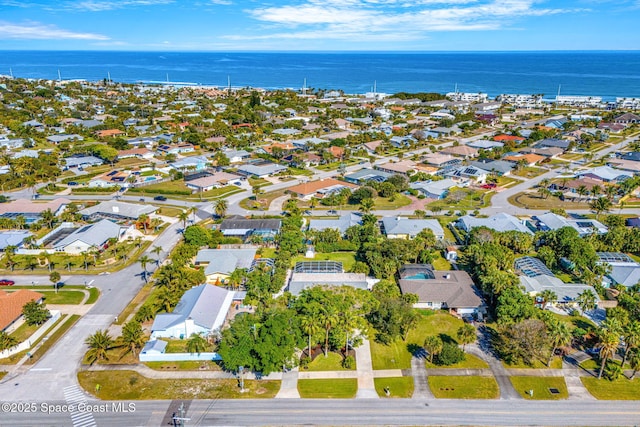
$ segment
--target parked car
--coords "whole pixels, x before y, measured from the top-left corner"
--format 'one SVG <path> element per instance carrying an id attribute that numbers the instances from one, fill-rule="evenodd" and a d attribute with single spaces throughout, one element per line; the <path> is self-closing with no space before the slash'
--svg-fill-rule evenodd
<path id="1" fill-rule="evenodd" d="M 69 186 L 77 186 L 78 184 L 78 183 L 74 181 L 71 181 L 66 184 Z"/>
<path id="2" fill-rule="evenodd" d="M 0 286 L 11 286 L 15 284 L 15 282 L 11 280 L 3 279 L 1 279 L 0 282 Z"/>
<path id="3" fill-rule="evenodd" d="M 144 197 L 142 198 L 140 198 L 139 201 L 144 202 L 146 201 Z"/>
<path id="4" fill-rule="evenodd" d="M 159 201 L 166 201 L 167 199 L 167 197 L 159 195 L 160 196 L 156 196 L 155 195 L 154 200 Z"/>

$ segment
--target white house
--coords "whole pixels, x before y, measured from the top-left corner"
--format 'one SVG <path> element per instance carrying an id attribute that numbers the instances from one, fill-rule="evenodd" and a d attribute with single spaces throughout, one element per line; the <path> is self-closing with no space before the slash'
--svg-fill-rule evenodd
<path id="1" fill-rule="evenodd" d="M 217 286 L 208 284 L 203 284 L 186 291 L 172 313 L 162 313 L 157 315 L 151 328 L 151 341 L 161 337 L 170 338 L 186 339 L 195 334 L 207 335 L 222 326 L 233 300 L 234 293 Z"/>
<path id="2" fill-rule="evenodd" d="M 114 223 L 106 219 L 104 219 L 96 223 L 80 227 L 64 238 L 54 244 L 55 251 L 64 252 L 70 254 L 79 254 L 87 251 L 92 248 L 101 248 L 107 243 L 109 239 L 114 238 L 118 239 L 121 235 L 124 229 L 119 225 Z"/>

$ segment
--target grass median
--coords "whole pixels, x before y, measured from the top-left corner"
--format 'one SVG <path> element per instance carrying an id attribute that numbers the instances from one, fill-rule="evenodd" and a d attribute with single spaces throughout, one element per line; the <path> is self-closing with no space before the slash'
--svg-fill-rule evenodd
<path id="1" fill-rule="evenodd" d="M 298 381 L 298 389 L 299 393 L 302 398 L 354 398 L 357 391 L 357 379 L 303 379 Z"/>
<path id="2" fill-rule="evenodd" d="M 564 377 L 542 377 L 520 376 L 511 376 L 510 380 L 515 389 L 524 399 L 531 400 L 560 400 L 568 398 L 568 392 Z"/>
<path id="3" fill-rule="evenodd" d="M 391 377 L 387 378 L 374 378 L 375 389 L 380 397 L 389 398 L 408 398 L 412 397 L 414 389 L 414 384 L 413 377 Z M 389 395 L 386 394 L 385 389 L 388 389 Z"/>
<path id="4" fill-rule="evenodd" d="M 432 392 L 436 398 L 453 399 L 497 399 L 499 396 L 499 388 L 496 380 L 492 377 L 470 376 L 432 376 L 427 379 Z"/>

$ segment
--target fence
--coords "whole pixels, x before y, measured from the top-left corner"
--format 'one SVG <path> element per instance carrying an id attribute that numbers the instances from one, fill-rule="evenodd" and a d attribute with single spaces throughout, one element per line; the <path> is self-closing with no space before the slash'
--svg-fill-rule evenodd
<path id="1" fill-rule="evenodd" d="M 187 361 L 217 361 L 222 360 L 218 353 L 213 352 L 204 352 L 202 353 L 173 353 L 151 354 L 146 354 L 140 353 L 139 358 L 140 362 L 164 362 Z"/>
<path id="2" fill-rule="evenodd" d="M 50 327 L 54 325 L 61 316 L 60 311 L 56 310 L 50 310 L 51 316 L 46 322 L 25 341 L 10 349 L 5 350 L 0 353 L 0 358 L 5 358 L 13 355 L 20 352 L 31 348 L 33 343 L 35 343 Z"/>

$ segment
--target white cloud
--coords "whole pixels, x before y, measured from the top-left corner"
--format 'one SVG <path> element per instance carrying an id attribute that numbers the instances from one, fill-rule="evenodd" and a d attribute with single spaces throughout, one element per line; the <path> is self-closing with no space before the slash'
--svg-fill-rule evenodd
<path id="1" fill-rule="evenodd" d="M 0 21 L 0 39 L 65 39 L 88 40 L 109 40 L 109 37 L 100 34 L 76 32 L 59 28 L 53 25 L 48 25 L 36 22 L 28 22 L 20 24 L 12 23 L 4 21 Z"/>
<path id="2" fill-rule="evenodd" d="M 209 4 L 210 3 L 214 5 L 232 5 L 233 3 L 232 1 L 228 0 L 209 0 Z"/>
<path id="3" fill-rule="evenodd" d="M 125 0 L 115 1 L 87 0 L 75 2 L 68 2 L 62 5 L 62 9 L 80 11 L 99 12 L 120 9 L 131 7 L 164 5 L 174 3 L 174 0 Z"/>
<path id="4" fill-rule="evenodd" d="M 536 17 L 561 13 L 573 12 L 577 10 L 541 8 L 538 0 L 330 0 L 304 0 L 300 3 L 278 6 L 262 7 L 247 11 L 253 18 L 264 23 L 262 30 L 272 34 L 245 35 L 229 36 L 232 40 L 273 38 L 290 39 L 339 39 L 364 41 L 371 40 L 407 40 L 423 39 L 429 32 L 497 30 L 511 27 L 517 18 L 526 17 Z M 278 29 L 287 28 L 294 31 L 278 31 Z"/>

